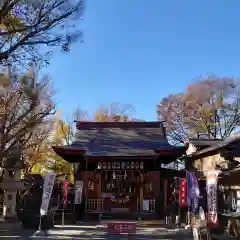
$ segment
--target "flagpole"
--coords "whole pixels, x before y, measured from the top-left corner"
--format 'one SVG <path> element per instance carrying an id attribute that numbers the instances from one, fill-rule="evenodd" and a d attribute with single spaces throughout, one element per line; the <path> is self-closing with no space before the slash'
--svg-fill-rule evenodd
<path id="1" fill-rule="evenodd" d="M 187 218 L 187 226 L 190 226 L 190 212 L 189 201 L 187 201 L 188 205 Z M 187 199 L 189 195 L 188 194 L 189 194 L 188 190 L 189 192 L 189 187 L 187 183 L 187 197 Z M 186 181 L 188 179 L 187 176 L 188 171 L 186 170 L 185 169 Z M 187 182 L 188 184 L 188 181 Z"/>
<path id="2" fill-rule="evenodd" d="M 64 207 L 62 210 L 62 226 L 64 226 Z"/>

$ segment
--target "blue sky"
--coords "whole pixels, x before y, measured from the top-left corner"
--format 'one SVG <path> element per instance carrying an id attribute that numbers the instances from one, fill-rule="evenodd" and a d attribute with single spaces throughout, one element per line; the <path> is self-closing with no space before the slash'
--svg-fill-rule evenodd
<path id="1" fill-rule="evenodd" d="M 65 54 L 55 53 L 48 71 L 52 77 L 54 85 L 57 91 L 58 107 L 64 115 L 70 116 L 72 111 L 77 107 L 87 110 L 90 114 L 101 105 L 117 101 L 123 103 L 133 104 L 136 109 L 136 117 L 145 120 L 156 120 L 156 104 L 166 95 L 182 91 L 193 78 L 201 75 L 214 73 L 220 75 L 240 77 L 240 0 L 234 0 L 229 1 L 223 0 L 92 0 L 87 0 L 84 20 L 77 22 L 84 32 L 84 44 L 74 44 L 71 53 Z"/>

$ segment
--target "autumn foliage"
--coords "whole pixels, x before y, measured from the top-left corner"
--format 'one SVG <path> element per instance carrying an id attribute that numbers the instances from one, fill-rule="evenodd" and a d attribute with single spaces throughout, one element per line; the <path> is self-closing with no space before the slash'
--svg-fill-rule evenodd
<path id="1" fill-rule="evenodd" d="M 169 136 L 174 140 L 178 142 L 183 142 L 191 138 L 201 138 L 214 139 L 218 138 L 223 139 L 227 137 L 237 129 L 240 123 L 240 109 L 239 80 L 229 77 L 210 76 L 201 78 L 189 85 L 184 92 L 176 94 L 171 94 L 165 98 L 162 99 L 159 105 L 157 105 L 157 114 L 159 120 L 165 121 L 166 129 Z"/>

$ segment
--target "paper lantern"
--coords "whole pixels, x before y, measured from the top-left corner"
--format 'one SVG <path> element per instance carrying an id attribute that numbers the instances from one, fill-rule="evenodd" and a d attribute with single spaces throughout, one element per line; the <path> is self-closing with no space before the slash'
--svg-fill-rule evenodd
<path id="1" fill-rule="evenodd" d="M 102 163 L 100 161 L 98 164 L 98 169 L 102 169 Z"/>

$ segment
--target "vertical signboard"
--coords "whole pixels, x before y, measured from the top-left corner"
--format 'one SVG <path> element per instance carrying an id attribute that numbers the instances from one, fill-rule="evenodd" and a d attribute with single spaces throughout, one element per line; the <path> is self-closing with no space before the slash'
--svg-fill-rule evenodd
<path id="1" fill-rule="evenodd" d="M 49 172 L 48 172 L 44 179 L 43 193 L 42 198 L 42 203 L 40 209 L 40 213 L 43 217 L 43 215 L 47 215 L 49 203 L 51 198 L 52 190 L 54 185 L 56 174 L 57 173 Z"/>
<path id="2" fill-rule="evenodd" d="M 206 181 L 207 199 L 208 207 L 208 220 L 209 224 L 213 227 L 217 225 L 218 220 L 217 207 L 217 187 L 218 177 L 219 171 L 213 170 L 214 171 L 209 171 L 207 172 Z"/>
<path id="3" fill-rule="evenodd" d="M 180 178 L 180 207 L 186 207 L 187 205 L 187 183 L 186 178 Z"/>
<path id="4" fill-rule="evenodd" d="M 75 201 L 74 199 L 75 204 L 81 204 L 82 200 L 83 185 L 83 181 L 76 181 L 75 188 Z"/>

